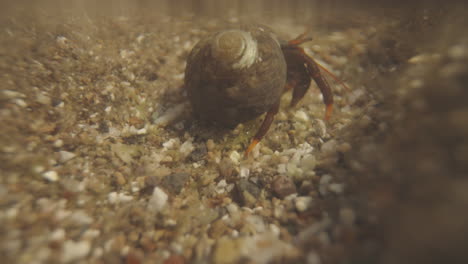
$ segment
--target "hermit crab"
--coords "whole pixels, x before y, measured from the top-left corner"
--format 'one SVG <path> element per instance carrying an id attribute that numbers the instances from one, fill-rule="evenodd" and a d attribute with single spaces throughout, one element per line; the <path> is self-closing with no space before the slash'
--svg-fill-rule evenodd
<path id="1" fill-rule="evenodd" d="M 213 33 L 197 43 L 188 56 L 185 74 L 185 88 L 192 106 L 194 115 L 200 119 L 227 127 L 234 127 L 238 124 L 255 118 L 266 112 L 263 122 L 252 139 L 244 154 L 247 155 L 266 134 L 279 110 L 280 98 L 285 91 L 292 90 L 291 106 L 295 106 L 304 96 L 310 86 L 311 78 L 315 81 L 323 96 L 323 100 L 326 106 L 325 119 L 329 119 L 332 111 L 333 96 L 329 85 L 321 73 L 321 69 L 326 70 L 309 57 L 299 45 L 310 40 L 305 33 L 290 41 L 280 40 L 269 27 L 259 25 L 244 25 L 236 28 Z"/>

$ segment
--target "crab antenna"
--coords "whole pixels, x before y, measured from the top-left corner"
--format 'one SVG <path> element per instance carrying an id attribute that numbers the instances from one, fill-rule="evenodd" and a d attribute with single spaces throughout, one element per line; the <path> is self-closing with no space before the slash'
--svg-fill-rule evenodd
<path id="1" fill-rule="evenodd" d="M 312 37 L 305 37 L 308 35 L 309 31 L 309 29 L 306 30 L 306 31 L 295 38 L 295 39 L 288 41 L 289 46 L 290 45 L 294 45 L 296 46 L 312 40 Z"/>

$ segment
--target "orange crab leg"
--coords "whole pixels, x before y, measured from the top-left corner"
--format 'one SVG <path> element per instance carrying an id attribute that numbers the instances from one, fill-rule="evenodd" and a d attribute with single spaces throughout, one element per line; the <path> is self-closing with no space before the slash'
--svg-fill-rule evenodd
<path id="1" fill-rule="evenodd" d="M 253 149 L 261 140 L 265 135 L 269 129 L 274 119 L 274 116 L 278 113 L 279 109 L 279 100 L 278 102 L 274 104 L 266 114 L 264 119 L 260 127 L 255 135 L 252 139 L 251 142 L 246 150 L 243 157 L 247 157 L 248 155 Z"/>

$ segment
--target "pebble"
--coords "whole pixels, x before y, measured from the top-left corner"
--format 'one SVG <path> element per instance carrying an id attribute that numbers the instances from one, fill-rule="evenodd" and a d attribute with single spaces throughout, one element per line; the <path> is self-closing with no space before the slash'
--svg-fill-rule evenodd
<path id="1" fill-rule="evenodd" d="M 114 173 L 114 177 L 117 184 L 121 186 L 125 184 L 126 184 L 126 180 L 123 174 L 122 173 L 117 171 L 117 172 Z"/>
<path id="2" fill-rule="evenodd" d="M 137 156 L 139 153 L 139 148 L 136 146 L 119 143 L 118 143 L 111 145 L 111 149 L 123 162 L 127 163 L 131 163 L 133 159 L 133 157 Z"/>
<path id="3" fill-rule="evenodd" d="M 219 239 L 216 245 L 213 255 L 213 263 L 222 264 L 236 263 L 241 257 L 239 250 L 242 245 L 242 241 L 239 239 L 235 239 L 233 240 L 226 237 L 221 237 L 223 238 Z"/>
<path id="4" fill-rule="evenodd" d="M 24 108 L 28 106 L 26 102 L 22 99 L 16 98 L 18 99 L 14 99 L 13 102 L 17 105 Z"/>
<path id="5" fill-rule="evenodd" d="M 154 212 L 158 212 L 163 209 L 166 205 L 168 200 L 168 196 L 161 188 L 157 187 L 156 186 L 153 190 L 153 193 L 149 201 L 148 202 L 148 209 Z"/>
<path id="6" fill-rule="evenodd" d="M 56 242 L 57 241 L 61 241 L 66 238 L 65 237 L 66 233 L 64 229 L 60 228 L 55 230 L 49 235 L 49 240 L 52 241 Z"/>
<path id="7" fill-rule="evenodd" d="M 39 93 L 36 97 L 36 101 L 41 104 L 46 105 L 50 105 L 52 101 L 50 97 L 49 98 L 46 94 L 42 93 Z"/>
<path id="8" fill-rule="evenodd" d="M 82 210 L 77 210 L 70 215 L 69 220 L 74 223 L 80 225 L 87 225 L 92 223 L 93 222 L 93 218 L 88 215 Z"/>
<path id="9" fill-rule="evenodd" d="M 248 178 L 250 174 L 250 169 L 245 166 L 241 166 L 240 168 L 239 175 L 242 178 Z"/>
<path id="10" fill-rule="evenodd" d="M 207 154 L 207 146 L 204 144 L 199 144 L 189 155 L 190 160 L 194 162 L 197 162 L 203 160 Z"/>
<path id="11" fill-rule="evenodd" d="M 160 116 L 156 118 L 155 119 L 154 124 L 163 126 L 168 124 L 178 118 L 183 112 L 186 107 L 186 105 L 185 103 L 181 103 L 181 104 L 175 106 L 169 109 Z"/>
<path id="12" fill-rule="evenodd" d="M 272 185 L 273 192 L 275 196 L 281 199 L 283 199 L 287 196 L 293 194 L 297 192 L 296 186 L 291 178 L 286 176 L 281 175 L 274 178 Z"/>
<path id="13" fill-rule="evenodd" d="M 15 91 L 11 90 L 7 90 L 5 89 L 0 91 L 2 96 L 6 98 L 6 99 L 21 98 L 25 98 L 26 96 L 25 94 Z"/>
<path id="14" fill-rule="evenodd" d="M 295 119 L 301 122 L 309 122 L 310 119 L 309 118 L 307 114 L 302 110 L 297 110 L 299 111 L 296 111 L 294 115 Z"/>
<path id="15" fill-rule="evenodd" d="M 47 171 L 42 174 L 43 178 L 51 182 L 55 182 L 59 180 L 59 176 L 57 172 L 53 171 Z"/>
<path id="16" fill-rule="evenodd" d="M 235 189 L 241 204 L 245 205 L 250 206 L 254 205 L 256 203 L 261 191 L 259 187 L 254 183 L 244 178 L 241 178 L 235 185 Z"/>
<path id="17" fill-rule="evenodd" d="M 219 171 L 221 176 L 226 179 L 231 177 L 235 172 L 235 167 L 233 161 L 229 158 L 223 158 L 220 163 L 219 166 Z"/>
<path id="18" fill-rule="evenodd" d="M 219 181 L 218 184 L 217 184 L 215 189 L 216 193 L 221 194 L 225 192 L 226 190 L 227 184 L 226 180 L 222 179 L 224 180 Z"/>
<path id="19" fill-rule="evenodd" d="M 229 156 L 230 160 L 235 164 L 238 164 L 240 160 L 241 156 L 237 151 L 232 151 Z"/>
<path id="20" fill-rule="evenodd" d="M 294 199 L 294 203 L 296 208 L 299 212 L 303 212 L 310 208 L 311 205 L 313 200 L 312 197 L 304 196 L 299 196 L 301 197 L 297 197 Z"/>
<path id="21" fill-rule="evenodd" d="M 172 149 L 179 145 L 180 143 L 179 139 L 177 138 L 172 138 L 168 140 L 162 144 L 162 145 L 165 150 Z"/>
<path id="22" fill-rule="evenodd" d="M 76 158 L 76 154 L 72 153 L 73 152 L 63 151 L 59 151 L 59 158 L 58 158 L 60 163 L 64 163 L 74 158 L 75 156 Z"/>
<path id="23" fill-rule="evenodd" d="M 322 154 L 325 156 L 330 156 L 336 154 L 337 146 L 337 141 L 333 139 L 324 143 L 321 147 Z"/>
<path id="24" fill-rule="evenodd" d="M 62 262 L 67 263 L 79 260 L 85 257 L 89 254 L 91 247 L 91 245 L 89 241 L 81 241 L 75 242 L 71 240 L 68 240 L 64 242 L 62 252 Z"/>
<path id="25" fill-rule="evenodd" d="M 187 140 L 180 146 L 179 150 L 183 157 L 187 157 L 195 148 L 193 145 L 191 140 Z"/>
<path id="26" fill-rule="evenodd" d="M 166 176 L 162 179 L 161 186 L 165 188 L 169 193 L 179 194 L 187 181 L 189 180 L 190 176 L 190 174 L 182 172 L 183 173 L 173 173 Z"/>
<path id="27" fill-rule="evenodd" d="M 62 147 L 64 143 L 63 140 L 59 139 L 58 138 L 55 142 L 54 140 L 53 146 L 54 144 L 54 147 L 58 148 Z"/>
<path id="28" fill-rule="evenodd" d="M 332 192 L 336 194 L 342 194 L 344 190 L 344 184 L 338 183 L 331 183 L 330 185 L 329 183 L 328 189 Z"/>
<path id="29" fill-rule="evenodd" d="M 328 193 L 328 186 L 332 179 L 332 176 L 328 174 L 322 175 L 319 181 L 319 191 L 321 195 L 324 195 Z"/>
<path id="30" fill-rule="evenodd" d="M 129 202 L 129 201 L 133 200 L 133 196 L 130 196 L 123 193 L 112 192 L 108 194 L 108 199 L 111 204 L 116 204 L 125 202 Z"/>

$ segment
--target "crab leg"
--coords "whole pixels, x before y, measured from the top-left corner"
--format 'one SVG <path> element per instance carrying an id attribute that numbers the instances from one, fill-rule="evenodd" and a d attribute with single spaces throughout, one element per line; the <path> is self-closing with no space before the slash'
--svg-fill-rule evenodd
<path id="1" fill-rule="evenodd" d="M 323 96 L 323 102 L 325 103 L 326 107 L 325 120 L 329 120 L 333 109 L 333 95 L 330 87 L 328 83 L 321 73 L 318 64 L 310 57 L 306 54 L 302 48 L 297 48 L 296 50 L 297 54 L 301 56 L 303 60 L 307 67 L 310 76 L 314 79 Z"/>
<path id="2" fill-rule="evenodd" d="M 243 157 L 247 157 L 248 155 L 253 149 L 261 140 L 265 135 L 269 129 L 274 119 L 274 116 L 278 113 L 279 109 L 279 100 L 278 102 L 274 104 L 266 114 L 264 119 L 260 127 L 255 135 L 252 139 L 250 144 L 246 150 Z"/>

